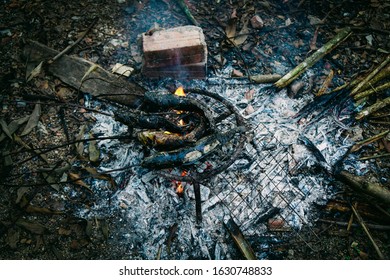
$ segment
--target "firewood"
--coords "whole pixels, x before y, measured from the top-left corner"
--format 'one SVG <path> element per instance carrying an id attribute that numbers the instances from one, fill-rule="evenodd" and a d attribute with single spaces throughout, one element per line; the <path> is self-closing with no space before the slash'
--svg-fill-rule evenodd
<path id="1" fill-rule="evenodd" d="M 356 191 L 365 193 L 380 200 L 390 206 L 390 190 L 381 185 L 377 183 L 370 182 L 365 178 L 356 176 L 344 170 L 335 175 L 336 178 L 345 183 Z"/>
<path id="2" fill-rule="evenodd" d="M 388 55 L 385 60 L 381 63 L 371 72 L 357 85 L 353 88 L 350 94 L 352 96 L 353 96 L 359 92 L 363 86 L 369 82 L 375 75 L 379 73 L 381 69 L 385 67 L 390 61 L 390 55 Z"/>
<path id="3" fill-rule="evenodd" d="M 237 246 L 245 259 L 248 260 L 255 260 L 257 259 L 255 254 L 251 246 L 242 233 L 238 225 L 234 222 L 232 218 L 230 218 L 224 225 L 230 234 L 234 242 Z"/>
<path id="4" fill-rule="evenodd" d="M 63 55 L 52 63 L 47 66 L 48 73 L 53 75 L 58 78 L 63 82 L 83 92 L 87 92 L 98 98 L 129 106 L 135 108 L 139 106 L 142 102 L 145 90 L 134 83 L 130 83 L 110 72 L 105 70 L 101 67 L 87 60 L 73 56 Z M 41 62 L 56 56 L 59 52 L 35 41 L 28 41 L 23 53 L 28 62 L 27 69 L 27 74 Z M 88 70 L 95 66 L 96 68 L 88 77 L 83 79 Z"/>
<path id="5" fill-rule="evenodd" d="M 279 88 L 282 88 L 288 85 L 300 75 L 306 71 L 306 69 L 310 67 L 316 63 L 320 59 L 330 52 L 351 35 L 351 29 L 348 27 L 341 30 L 329 41 L 323 46 L 292 70 L 277 81 L 274 85 Z"/>

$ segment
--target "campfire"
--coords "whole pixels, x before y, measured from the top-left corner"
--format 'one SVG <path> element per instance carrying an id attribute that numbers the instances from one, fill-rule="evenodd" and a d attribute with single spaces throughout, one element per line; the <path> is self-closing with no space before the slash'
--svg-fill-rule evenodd
<path id="1" fill-rule="evenodd" d="M 246 5 L 216 20 L 217 28 L 206 28 L 190 17 L 191 26 L 182 22 L 145 30 L 143 16 L 128 25 L 140 25 L 130 34 L 126 28 L 113 32 L 118 38 L 127 34 L 128 39 L 106 38 L 110 45 L 102 49 L 108 59 L 89 59 L 89 50 L 95 48 L 93 38 L 84 37 L 94 31 L 94 21 L 69 49 L 80 43 L 86 44 L 77 55 L 69 55 L 32 40 L 25 40 L 24 57 L 27 62 L 26 85 L 17 84 L 20 74 L 12 78 L 12 89 L 31 101 L 30 92 L 38 93 L 30 118 L 1 118 L 1 137 L 6 167 L 17 165 L 19 173 L 9 175 L 21 182 L 36 183 L 49 188 L 56 200 L 53 205 L 68 205 L 68 198 L 77 206 L 56 212 L 35 205 L 47 203 L 46 197 L 25 187 L 9 192 L 21 210 L 70 215 L 79 224 L 85 226 L 88 242 L 95 239 L 90 235 L 91 223 L 107 241 L 127 250 L 132 258 L 197 259 L 270 258 L 270 247 L 278 249 L 282 236 L 298 236 L 303 228 L 312 226 L 319 218 L 319 210 L 329 206 L 328 202 L 338 191 L 336 181 L 341 181 L 382 201 L 390 199 L 389 192 L 378 183 L 367 183 L 364 177 L 373 157 L 357 158 L 355 153 L 378 142 L 378 152 L 388 149 L 388 129 L 364 141 L 356 123 L 370 117 L 379 118 L 375 113 L 388 105 L 388 98 L 378 105 L 371 94 L 377 90 L 388 89 L 386 85 L 372 87 L 381 80 L 375 76 L 388 77 L 388 57 L 363 79 L 352 81 L 339 69 L 331 69 L 334 61 L 349 62 L 349 52 L 328 56 L 351 38 L 353 30 L 349 27 L 326 31 L 310 27 L 316 18 L 299 26 L 304 29 L 298 41 L 291 41 L 291 27 L 297 33 L 298 18 L 293 21 L 283 16 L 271 16 L 264 23 L 259 15 L 251 15 L 264 7 L 246 10 Z M 45 230 L 20 218 L 15 225 L 43 234 Z M 68 149 L 58 157 L 49 137 L 56 135 L 58 147 Z M 171 1 L 147 1 L 147 5 L 170 5 Z M 114 216 L 111 235 L 104 220 Z M 69 235 L 75 227 L 59 230 L 60 235 Z M 357 102 L 365 109 L 353 116 Z M 31 135 L 44 142 L 40 143 L 28 142 Z M 21 234 L 6 230 L 16 240 Z M 59 142 L 62 130 L 67 143 Z M 280 24 L 269 30 L 267 25 L 276 22 Z M 15 105 L 28 107 L 23 102 L 17 99 Z M 320 88 L 313 96 L 313 83 Z M 274 42 L 274 31 L 282 40 Z M 20 150 L 11 150 L 14 146 L 27 153 L 20 156 Z M 48 75 L 53 80 L 41 81 Z M 259 5 L 255 0 L 247 5 Z M 140 8 L 141 15 L 149 14 Z M 185 18 L 191 16 L 187 8 Z M 112 53 L 116 43 L 120 46 Z M 359 206 L 350 205 L 352 211 Z M 12 112 L 20 114 L 18 108 Z"/>

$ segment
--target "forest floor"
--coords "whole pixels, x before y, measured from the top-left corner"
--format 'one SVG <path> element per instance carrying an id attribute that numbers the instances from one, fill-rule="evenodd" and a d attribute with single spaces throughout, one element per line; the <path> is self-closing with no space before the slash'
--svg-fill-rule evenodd
<path id="1" fill-rule="evenodd" d="M 94 197 L 79 183 L 73 196 L 64 198 L 65 194 L 49 184 L 44 166 L 73 161 L 76 155 L 71 145 L 56 149 L 42 156 L 36 153 L 37 148 L 58 145 L 73 138 L 80 133 L 80 126 L 94 122 L 93 116 L 82 108 L 65 109 L 60 106 L 51 106 L 52 99 L 82 106 L 86 101 L 72 88 L 44 72 L 27 82 L 26 59 L 22 49 L 28 40 L 34 40 L 60 51 L 77 40 L 94 19 L 99 19 L 90 31 L 69 53 L 91 61 L 110 71 L 117 62 L 135 68 L 132 78 L 138 82 L 142 80 L 139 35 L 153 28 L 155 22 L 162 28 L 190 24 L 186 16 L 174 0 L 124 1 L 89 0 L 85 1 L 7 0 L 0 5 L 0 119 L 2 123 L 0 178 L 0 259 L 125 259 L 134 258 L 127 248 L 110 241 L 110 234 L 120 227 L 121 213 L 107 219 L 83 220 L 72 215 L 72 205 L 94 205 Z M 322 70 L 310 84 L 303 86 L 303 92 L 291 89 L 291 96 L 317 93 L 332 70 L 335 74 L 331 88 L 350 82 L 367 74 L 390 53 L 390 26 L 389 1 L 272 1 L 216 0 L 212 1 L 185 1 L 205 33 L 209 53 L 208 72 L 210 76 L 221 67 L 218 63 L 222 57 L 238 71 L 233 75 L 240 75 L 250 69 L 253 74 L 286 73 L 336 34 L 337 30 L 349 26 L 354 34 L 321 61 Z M 323 211 L 322 219 L 308 229 L 303 228 L 298 235 L 294 235 L 286 242 L 272 246 L 268 258 L 281 259 L 378 259 L 378 252 L 355 218 L 351 226 L 324 222 L 324 220 L 348 223 L 352 216 L 351 205 L 356 205 L 366 222 L 378 226 L 370 229 L 372 237 L 385 259 L 390 259 L 389 206 L 352 190 L 340 183 L 340 191 Z M 361 121 L 362 134 L 365 139 L 384 131 L 390 127 L 388 106 L 377 115 Z M 361 156 L 390 152 L 390 141 L 388 135 L 363 148 Z M 236 48 L 226 48 L 225 33 L 235 27 L 245 38 Z M 373 170 L 370 174 L 387 189 L 390 185 L 390 175 Z M 371 160 L 378 170 L 390 170 L 389 155 Z M 17 130 L 11 142 L 4 128 L 14 120 Z M 257 14 L 263 21 L 263 28 L 250 21 Z M 23 125 L 35 115 L 40 121 L 33 126 Z M 388 91 L 367 101 L 369 105 L 389 93 Z M 41 107 L 37 107 L 36 95 L 49 97 L 41 100 Z"/>

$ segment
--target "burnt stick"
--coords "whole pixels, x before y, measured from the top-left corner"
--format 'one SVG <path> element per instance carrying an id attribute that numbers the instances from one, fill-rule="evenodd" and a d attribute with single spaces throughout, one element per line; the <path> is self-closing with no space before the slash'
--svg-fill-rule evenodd
<path id="1" fill-rule="evenodd" d="M 212 115 L 212 113 L 206 104 L 200 100 L 195 99 L 189 96 L 188 95 L 184 97 L 178 96 L 166 91 L 150 91 L 145 93 L 144 98 L 146 103 L 149 103 L 159 109 L 172 109 L 186 111 L 192 111 L 202 113 L 206 117 L 209 122 L 211 127 L 214 127 L 214 121 Z"/>
<path id="2" fill-rule="evenodd" d="M 120 111 L 114 113 L 115 119 L 116 120 L 130 127 L 138 128 L 151 129 L 164 129 L 168 131 L 172 132 L 183 133 L 183 128 L 162 116 L 150 113 L 151 114 L 142 112 L 140 113 L 135 113 L 127 110 L 127 111 L 120 110 Z"/>

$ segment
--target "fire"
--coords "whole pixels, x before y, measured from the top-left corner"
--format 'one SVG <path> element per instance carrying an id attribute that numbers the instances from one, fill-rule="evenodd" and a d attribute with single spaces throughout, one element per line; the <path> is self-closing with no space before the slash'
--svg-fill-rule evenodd
<path id="1" fill-rule="evenodd" d="M 178 87 L 174 93 L 174 94 L 178 96 L 185 97 L 186 95 L 184 91 L 184 90 L 183 86 L 179 86 L 181 87 Z M 181 118 L 178 123 L 181 126 L 185 126 L 185 123 Z M 177 114 L 181 114 L 183 112 L 181 111 L 176 110 Z"/>
<path id="2" fill-rule="evenodd" d="M 183 96 L 187 96 L 186 95 L 184 91 L 184 89 L 181 85 L 179 88 L 178 87 L 174 93 L 175 95 L 185 97 Z"/>
<path id="3" fill-rule="evenodd" d="M 176 192 L 179 196 L 183 195 L 184 191 L 184 186 L 182 182 L 180 181 L 176 181 L 175 183 Z M 185 169 L 183 172 L 182 170 L 181 176 L 185 176 L 187 175 L 187 171 Z"/>

